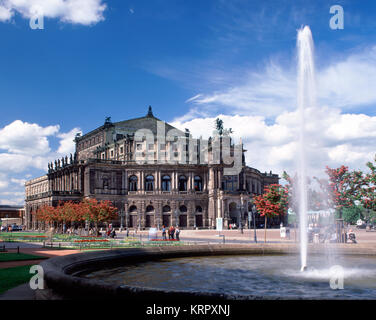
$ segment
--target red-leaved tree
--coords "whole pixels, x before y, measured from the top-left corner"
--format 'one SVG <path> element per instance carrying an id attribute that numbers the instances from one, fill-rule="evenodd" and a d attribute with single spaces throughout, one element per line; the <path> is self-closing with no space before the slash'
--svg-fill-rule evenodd
<path id="1" fill-rule="evenodd" d="M 112 205 L 111 201 L 106 200 L 104 201 L 99 201 L 95 199 L 85 199 L 81 204 L 81 209 L 82 218 L 90 222 L 94 223 L 97 235 L 99 231 L 98 228 L 98 224 L 102 222 L 108 222 L 117 218 L 118 215 L 117 208 Z"/>
<path id="2" fill-rule="evenodd" d="M 264 187 L 264 194 L 254 197 L 255 204 L 260 215 L 265 217 L 265 227 L 264 240 L 266 243 L 266 231 L 267 221 L 268 217 L 271 218 L 275 216 L 283 216 L 286 214 L 288 207 L 288 190 L 279 184 L 272 184 Z"/>
<path id="3" fill-rule="evenodd" d="M 349 171 L 348 167 L 342 165 L 340 168 L 332 169 L 326 166 L 326 172 L 329 177 L 329 185 L 330 191 L 334 205 L 339 212 L 342 217 L 342 209 L 354 206 L 354 200 L 362 201 L 363 199 L 365 188 L 369 185 L 362 171 Z"/>

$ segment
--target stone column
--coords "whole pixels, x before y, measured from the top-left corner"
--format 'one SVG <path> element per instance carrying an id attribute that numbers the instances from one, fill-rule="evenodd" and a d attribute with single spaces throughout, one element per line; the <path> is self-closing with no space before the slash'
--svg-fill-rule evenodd
<path id="1" fill-rule="evenodd" d="M 142 170 L 139 175 L 140 177 L 140 191 L 144 191 L 145 190 L 144 187 L 144 173 Z"/>
<path id="2" fill-rule="evenodd" d="M 217 180 L 218 182 L 217 188 L 220 189 L 222 188 L 222 171 L 220 170 L 218 170 Z"/>
<path id="3" fill-rule="evenodd" d="M 209 170 L 209 176 L 208 187 L 209 191 L 214 189 L 214 169 L 211 167 Z"/>
<path id="4" fill-rule="evenodd" d="M 124 183 L 123 187 L 127 192 L 129 188 L 128 185 L 128 171 L 125 170 L 123 173 L 124 179 Z"/>
<path id="5" fill-rule="evenodd" d="M 193 181 L 194 173 L 192 172 L 190 172 L 189 177 L 189 188 L 188 190 L 192 192 L 193 190 L 194 192 L 194 179 Z"/>
<path id="6" fill-rule="evenodd" d="M 125 221 L 123 221 L 123 224 L 127 230 L 128 228 L 129 220 L 128 209 L 128 205 L 126 202 L 124 205 L 124 217 Z"/>
<path id="7" fill-rule="evenodd" d="M 217 218 L 223 218 L 223 212 L 222 201 L 219 196 L 217 200 L 218 201 L 217 208 Z"/>
<path id="8" fill-rule="evenodd" d="M 77 176 L 78 182 L 78 188 L 80 192 L 83 192 L 82 179 L 82 169 L 80 166 L 78 173 L 78 178 Z"/>
<path id="9" fill-rule="evenodd" d="M 160 190 L 160 186 L 159 179 L 158 170 L 156 170 L 155 173 L 154 178 L 155 182 L 154 191 L 157 192 Z"/>
<path id="10" fill-rule="evenodd" d="M 172 178 L 172 191 L 176 191 L 177 188 L 176 187 L 177 184 L 176 183 L 177 178 L 175 177 L 177 177 L 177 173 L 175 172 L 173 172 L 171 176 Z"/>

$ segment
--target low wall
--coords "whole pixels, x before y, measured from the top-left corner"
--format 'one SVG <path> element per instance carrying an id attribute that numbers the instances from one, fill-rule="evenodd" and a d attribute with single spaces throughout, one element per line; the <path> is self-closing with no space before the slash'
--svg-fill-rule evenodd
<path id="1" fill-rule="evenodd" d="M 137 248 L 100 251 L 64 256 L 50 259 L 41 263 L 44 271 L 45 290 L 36 290 L 36 299 L 43 299 L 118 299 L 138 299 L 154 301 L 178 301 L 195 300 L 200 301 L 223 300 L 268 299 L 268 297 L 255 296 L 249 295 L 245 296 L 203 292 L 194 293 L 170 290 L 143 288 L 124 285 L 119 286 L 101 283 L 91 279 L 79 278 L 80 274 L 108 267 L 116 267 L 132 263 L 170 258 L 201 256 L 242 255 L 299 254 L 299 247 L 295 244 L 271 244 L 221 245 L 205 245 L 170 247 Z M 347 244 L 341 245 L 330 245 L 340 254 L 363 254 L 376 256 L 376 248 L 368 246 L 351 245 Z M 323 253 L 328 245 L 310 245 L 308 249 L 309 254 L 318 254 Z"/>

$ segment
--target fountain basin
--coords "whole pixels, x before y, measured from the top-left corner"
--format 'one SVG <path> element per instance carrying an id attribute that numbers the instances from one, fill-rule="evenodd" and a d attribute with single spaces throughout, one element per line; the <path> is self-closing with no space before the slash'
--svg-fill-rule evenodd
<path id="1" fill-rule="evenodd" d="M 154 301 L 180 301 L 193 300 L 202 301 L 266 299 L 297 299 L 303 297 L 295 296 L 284 296 L 282 291 L 280 296 L 264 294 L 263 290 L 250 290 L 249 294 L 242 291 L 237 292 L 233 290 L 227 291 L 225 287 L 217 291 L 201 289 L 187 291 L 182 288 L 176 288 L 150 287 L 150 283 L 136 285 L 118 282 L 104 281 L 100 279 L 84 277 L 102 270 L 108 270 L 131 265 L 141 265 L 151 262 L 160 263 L 163 269 L 163 260 L 193 257 L 201 257 L 205 260 L 209 257 L 224 259 L 227 257 L 237 259 L 236 256 L 249 257 L 256 257 L 261 260 L 296 259 L 300 248 L 294 244 L 251 244 L 249 245 L 207 245 L 172 247 L 163 247 L 101 251 L 72 255 L 50 259 L 41 263 L 44 270 L 45 290 L 37 290 L 36 299 L 140 299 Z M 336 252 L 342 255 L 351 255 L 367 257 L 372 259 L 376 258 L 376 249 L 367 246 L 353 245 L 336 245 Z M 320 256 L 327 246 L 313 245 L 308 248 L 309 254 Z M 266 277 L 260 271 L 260 277 Z M 295 272 L 300 273 L 298 267 Z M 158 277 L 157 271 L 154 276 Z"/>

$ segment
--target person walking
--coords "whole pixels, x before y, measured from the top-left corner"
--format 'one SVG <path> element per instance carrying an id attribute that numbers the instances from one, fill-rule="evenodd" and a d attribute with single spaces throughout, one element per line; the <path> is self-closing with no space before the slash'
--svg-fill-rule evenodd
<path id="1" fill-rule="evenodd" d="M 170 226 L 169 230 L 168 228 L 169 240 L 173 239 L 172 238 L 172 228 L 174 227 Z"/>
<path id="2" fill-rule="evenodd" d="M 164 225 L 162 227 L 162 236 L 163 240 L 167 240 L 166 235 L 166 229 Z"/>
<path id="3" fill-rule="evenodd" d="M 172 225 L 169 229 L 169 233 L 170 237 L 169 239 L 173 240 L 174 238 L 175 229 Z"/>
<path id="4" fill-rule="evenodd" d="M 179 227 L 176 227 L 176 232 L 175 230 L 176 236 L 176 240 L 179 241 L 180 241 L 180 231 Z"/>
<path id="5" fill-rule="evenodd" d="M 172 230 L 171 233 L 172 239 L 175 239 L 175 227 L 172 226 Z"/>

